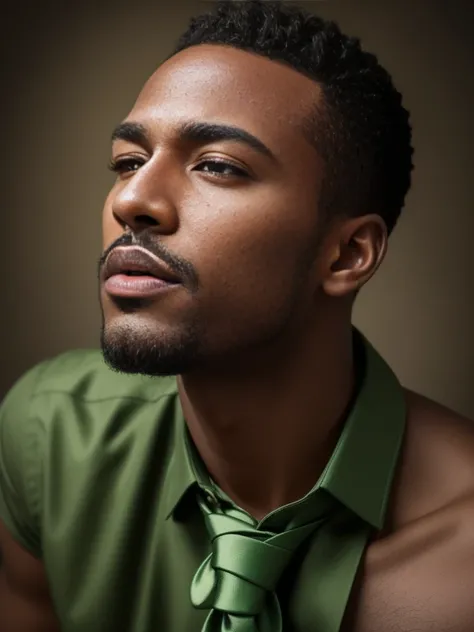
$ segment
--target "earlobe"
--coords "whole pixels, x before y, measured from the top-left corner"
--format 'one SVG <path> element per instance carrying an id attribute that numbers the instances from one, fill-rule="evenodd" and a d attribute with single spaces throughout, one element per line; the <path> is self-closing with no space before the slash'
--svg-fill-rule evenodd
<path id="1" fill-rule="evenodd" d="M 324 290 L 327 295 L 335 297 L 341 297 L 357 292 L 374 274 L 384 258 L 387 247 L 387 230 L 383 219 L 378 215 L 373 214 L 344 220 L 332 232 L 331 239 L 327 251 L 327 272 L 322 284 Z"/>

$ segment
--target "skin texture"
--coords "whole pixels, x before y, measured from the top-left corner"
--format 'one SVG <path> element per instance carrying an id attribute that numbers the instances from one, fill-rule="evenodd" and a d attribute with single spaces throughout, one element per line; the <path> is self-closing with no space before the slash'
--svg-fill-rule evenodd
<path id="1" fill-rule="evenodd" d="M 328 264 L 336 263 L 343 238 L 339 225 L 333 236 L 331 259 L 317 258 L 318 222 L 318 200 L 324 168 L 312 146 L 305 140 L 299 126 L 319 95 L 318 85 L 295 72 L 252 54 L 253 73 L 244 66 L 249 54 L 221 47 L 200 46 L 198 52 L 187 49 L 162 66 L 145 87 L 126 121 L 139 123 L 147 129 L 146 142 L 134 143 L 118 140 L 113 147 L 113 161 L 129 159 L 107 201 L 104 216 L 104 245 L 108 248 L 127 226 L 137 237 L 153 235 L 154 240 L 192 264 L 201 283 L 193 296 L 186 287 L 173 290 L 167 297 L 131 314 L 117 308 L 106 292 L 102 292 L 106 344 L 116 340 L 121 347 L 150 348 L 150 336 L 165 349 L 180 347 L 194 335 L 199 343 L 199 359 L 191 368 L 214 370 L 220 364 L 227 368 L 230 361 L 248 361 L 250 352 L 270 341 L 294 340 L 304 321 L 325 309 L 327 301 L 321 291 Z M 236 125 L 259 137 L 274 154 L 274 160 L 236 142 L 180 142 L 176 135 L 179 125 L 193 120 Z M 222 159 L 247 170 L 249 176 L 222 177 L 206 170 L 205 159 Z M 288 86 L 276 97 L 271 89 L 272 79 Z M 364 220 L 365 231 L 384 230 L 376 217 L 369 228 Z M 189 372 L 186 360 L 177 372 Z M 350 287 L 343 285 L 337 290 L 347 295 Z M 376 260 L 365 263 L 365 268 L 375 267 Z M 352 289 L 361 281 L 351 278 Z M 168 372 L 166 360 L 162 362 L 164 372 Z M 258 90 L 262 81 L 268 90 Z"/>
<path id="2" fill-rule="evenodd" d="M 145 87 L 125 121 L 142 124 L 148 132 L 145 142 L 115 141 L 112 151 L 113 161 L 132 160 L 134 171 L 122 170 L 106 202 L 104 213 L 104 248 L 109 249 L 128 227 L 136 236 L 153 234 L 154 240 L 192 265 L 200 282 L 196 293 L 179 286 L 155 300 L 126 310 L 102 289 L 105 348 L 113 344 L 123 350 L 120 368 L 129 370 L 128 356 L 144 355 L 152 340 L 162 348 L 159 369 L 166 372 L 168 360 L 175 369 L 177 360 L 167 352 L 175 346 L 193 349 L 179 371 L 181 399 L 192 436 L 213 476 L 232 497 L 254 514 L 262 514 L 303 494 L 318 476 L 335 444 L 338 427 L 353 389 L 350 316 L 353 294 L 375 271 L 386 249 L 386 228 L 378 215 L 369 215 L 355 219 L 337 219 L 322 232 L 317 200 L 325 168 L 299 126 L 320 95 L 318 86 L 300 73 L 264 58 L 226 47 L 201 46 L 183 51 L 161 66 Z M 180 124 L 194 120 L 238 126 L 257 137 L 272 151 L 273 159 L 237 142 L 185 143 L 176 138 Z M 204 160 L 226 160 L 247 170 L 251 177 L 220 177 L 203 169 Z M 270 431 L 263 419 L 271 419 L 274 443 L 267 455 L 260 454 L 261 439 Z M 191 341 L 193 330 L 199 335 L 199 352 Z M 287 422 L 290 414 L 301 422 L 289 428 Z M 318 424 L 308 411 L 318 410 Z M 277 401 L 273 394 L 281 386 L 282 395 Z M 258 470 L 260 485 L 253 480 Z M 236 462 L 248 464 L 239 469 Z"/>
<path id="3" fill-rule="evenodd" d="M 149 80 L 125 121 L 141 124 L 147 135 L 140 142 L 120 139 L 113 142 L 112 160 L 126 161 L 106 201 L 103 220 L 104 250 L 109 251 L 126 232 L 168 261 L 175 271 L 186 270 L 182 283 L 152 300 L 123 303 L 112 298 L 100 284 L 104 322 L 103 343 L 120 370 L 136 370 L 132 355 L 151 373 L 166 373 L 180 365 L 180 397 L 191 434 L 214 480 L 239 504 L 257 517 L 300 497 L 314 485 L 336 443 L 353 390 L 351 315 L 354 292 L 371 279 L 388 247 L 385 226 L 380 217 L 338 218 L 323 225 L 318 199 L 325 166 L 300 129 L 301 120 L 320 95 L 317 84 L 290 68 L 250 53 L 219 46 L 201 46 L 183 51 L 166 62 Z M 370 544 L 343 625 L 343 632 L 468 632 L 473 626 L 474 538 L 471 524 L 474 517 L 474 432 L 472 424 L 439 405 L 407 391 L 408 417 L 407 431 L 391 500 L 387 528 Z M 0 604 L 13 592 L 34 623 L 3 624 L 2 630 L 53 632 L 46 582 L 40 563 L 18 549 L 6 533 L 0 532 L 6 557 Z M 201 141 L 179 138 L 178 127 L 189 120 L 238 126 L 257 137 L 271 150 L 271 157 L 236 141 Z M 248 172 L 251 176 L 217 176 L 208 160 L 224 160 Z"/>
<path id="4" fill-rule="evenodd" d="M 369 547 L 340 632 L 470 632 L 474 624 L 474 606 L 472 602 L 474 571 L 474 538 L 472 526 L 474 519 L 473 483 L 474 479 L 474 430 L 472 422 L 433 402 L 407 390 L 408 419 L 406 436 L 396 479 L 386 528 Z"/>

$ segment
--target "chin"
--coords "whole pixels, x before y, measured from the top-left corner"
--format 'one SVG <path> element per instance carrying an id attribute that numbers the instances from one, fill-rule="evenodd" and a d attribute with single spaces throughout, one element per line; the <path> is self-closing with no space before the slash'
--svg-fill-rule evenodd
<path id="1" fill-rule="evenodd" d="M 199 337 L 191 327 L 184 330 L 166 328 L 156 323 L 136 322 L 137 319 L 124 316 L 109 323 L 105 322 L 101 331 L 101 346 L 104 359 L 110 368 L 121 373 L 138 374 L 149 376 L 166 376 L 183 374 L 195 368 L 198 363 L 199 352 L 198 345 Z"/>

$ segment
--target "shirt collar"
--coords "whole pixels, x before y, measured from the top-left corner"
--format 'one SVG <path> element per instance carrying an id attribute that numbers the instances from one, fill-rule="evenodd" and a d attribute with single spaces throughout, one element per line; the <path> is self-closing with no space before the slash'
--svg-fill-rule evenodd
<path id="1" fill-rule="evenodd" d="M 398 380 L 388 365 L 369 342 L 359 332 L 355 332 L 356 340 L 362 348 L 364 359 L 364 371 L 360 388 L 358 394 L 335 449 L 321 477 L 320 485 L 348 508 L 375 527 L 381 529 L 384 523 L 391 487 L 405 430 L 406 410 L 404 392 Z"/>
<path id="2" fill-rule="evenodd" d="M 386 513 L 390 490 L 404 433 L 406 413 L 403 390 L 392 370 L 363 335 L 354 329 L 356 347 L 361 348 L 362 363 L 362 380 L 355 400 L 334 451 L 316 487 L 321 487 L 361 518 L 378 529 L 382 528 Z M 187 432 L 180 406 L 177 405 L 173 453 L 166 478 L 164 499 L 166 516 L 175 515 L 188 490 L 198 484 L 190 452 L 187 447 Z"/>
<path id="3" fill-rule="evenodd" d="M 176 410 L 174 422 L 174 434 L 172 442 L 172 456 L 170 461 L 165 479 L 164 507 L 166 518 L 168 518 L 177 511 L 184 497 L 190 488 L 198 484 L 195 473 L 187 447 L 187 430 L 178 395 L 176 394 Z"/>

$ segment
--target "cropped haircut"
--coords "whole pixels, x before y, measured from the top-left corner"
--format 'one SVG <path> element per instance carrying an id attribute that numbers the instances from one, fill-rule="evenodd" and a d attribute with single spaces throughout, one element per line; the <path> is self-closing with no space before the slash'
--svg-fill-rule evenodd
<path id="1" fill-rule="evenodd" d="M 291 4 L 261 0 L 234 1 L 224 0 L 216 3 L 211 11 L 191 19 L 187 29 L 179 39 L 172 54 L 193 46 L 208 44 L 228 46 L 257 54 L 290 66 L 315 81 L 320 87 L 322 95 L 309 115 L 302 116 L 302 130 L 323 159 L 325 168 L 320 203 L 321 214 L 329 220 L 337 215 L 353 217 L 374 213 L 382 217 L 390 234 L 401 212 L 411 183 L 412 161 L 411 129 L 408 112 L 402 105 L 402 97 L 393 84 L 391 76 L 379 63 L 375 55 L 362 50 L 359 38 L 344 35 L 335 22 L 323 19 Z"/>

